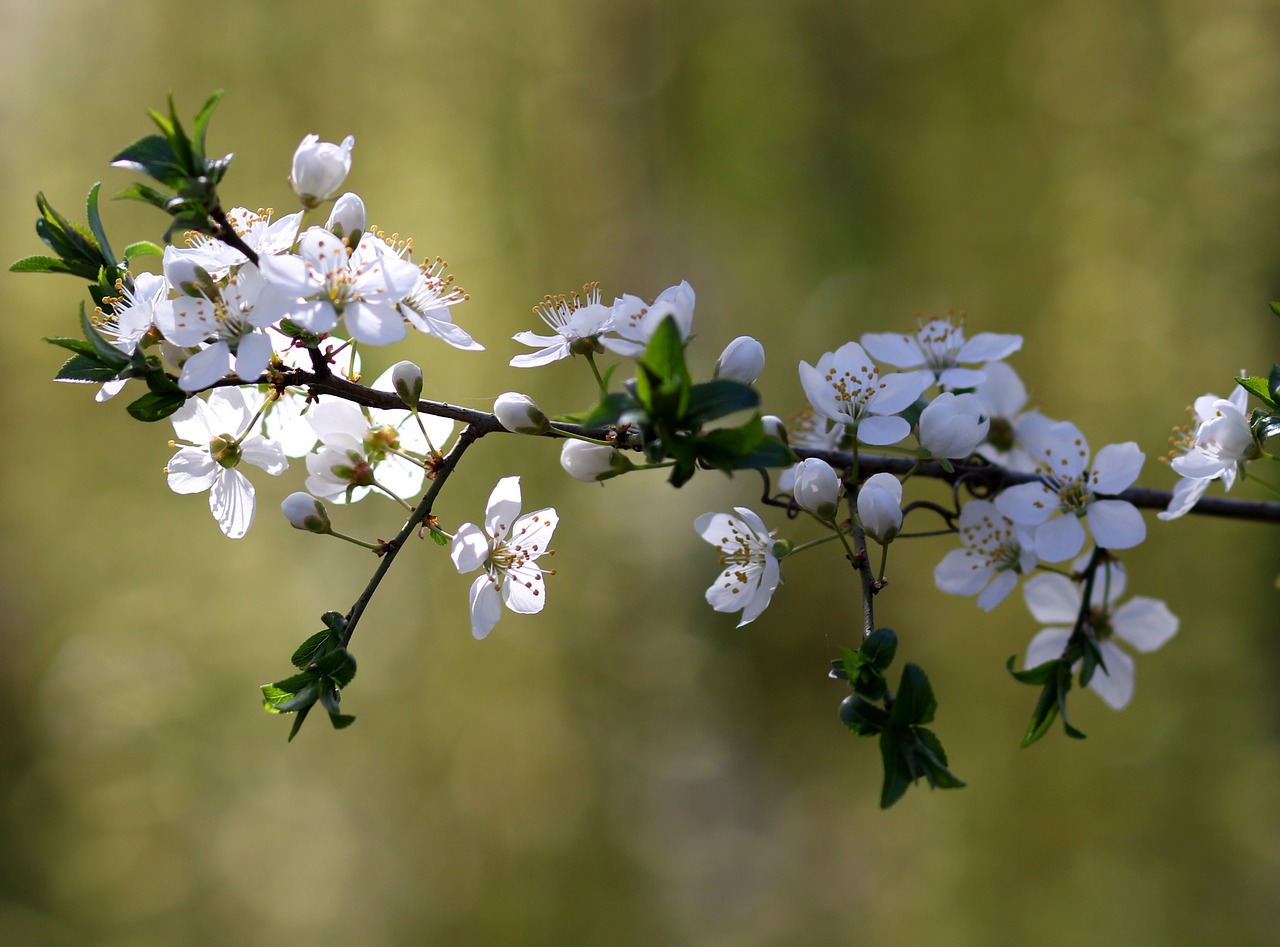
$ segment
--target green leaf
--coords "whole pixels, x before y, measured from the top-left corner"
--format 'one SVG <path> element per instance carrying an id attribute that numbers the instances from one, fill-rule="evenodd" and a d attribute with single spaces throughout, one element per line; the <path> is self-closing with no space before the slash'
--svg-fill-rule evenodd
<path id="1" fill-rule="evenodd" d="M 855 693 L 844 697 L 839 709 L 840 720 L 852 731 L 861 736 L 873 736 L 878 734 L 888 725 L 889 713 Z"/>
<path id="2" fill-rule="evenodd" d="M 715 429 L 699 436 L 696 447 L 698 458 L 710 467 L 725 468 L 730 467 L 743 458 L 750 455 L 764 438 L 763 424 L 758 414 L 742 425 L 737 427 Z"/>
<path id="3" fill-rule="evenodd" d="M 1268 380 L 1260 377 L 1236 378 L 1237 383 L 1247 391 L 1273 408 L 1280 407 L 1272 397 Z"/>
<path id="4" fill-rule="evenodd" d="M 895 632 L 891 629 L 886 627 L 877 629 L 865 639 L 860 647 L 859 652 L 866 661 L 879 670 L 884 671 L 891 665 L 895 657 L 898 644 L 898 639 Z"/>
<path id="5" fill-rule="evenodd" d="M 1034 667 L 1020 671 L 1014 670 L 1017 655 L 1011 655 L 1006 663 L 1006 668 L 1013 677 L 1020 682 L 1035 685 L 1041 685 L 1056 677 L 1061 662 L 1057 659 L 1050 660 Z"/>
<path id="6" fill-rule="evenodd" d="M 614 392 L 604 396 L 598 404 L 587 412 L 581 415 L 559 419 L 569 423 L 576 423 L 588 428 L 597 428 L 617 423 L 624 413 L 640 407 L 633 397 L 623 392 Z"/>
<path id="7" fill-rule="evenodd" d="M 103 383 L 117 378 L 117 371 L 103 365 L 93 357 L 80 354 L 76 354 L 64 362 L 54 377 L 55 381 L 78 383 Z"/>
<path id="8" fill-rule="evenodd" d="M 90 230 L 95 238 L 102 253 L 105 258 L 114 262 L 115 258 L 112 252 L 102 224 L 98 204 L 99 192 L 101 187 L 101 183 L 95 183 L 90 189 L 86 200 L 87 212 L 87 218 Z"/>
<path id="9" fill-rule="evenodd" d="M 1268 377 L 1268 386 L 1270 398 L 1272 403 L 1276 403 L 1280 398 L 1280 364 L 1273 364 Z"/>
<path id="10" fill-rule="evenodd" d="M 129 364 L 130 357 L 110 343 L 97 329 L 89 319 L 85 306 L 81 302 L 80 311 L 80 324 L 86 340 L 92 345 L 93 353 L 101 363 L 118 370 Z"/>
<path id="11" fill-rule="evenodd" d="M 162 247 L 152 242 L 143 240 L 133 243 L 125 248 L 124 253 L 126 261 L 131 261 L 137 258 L 147 256 L 162 256 L 164 251 Z"/>
<path id="12" fill-rule="evenodd" d="M 151 134 L 139 139 L 117 154 L 111 161 L 112 166 L 144 174 L 175 189 L 183 184 L 187 176 L 186 172 L 168 137 Z M 151 112 L 155 120 L 157 113 Z"/>
<path id="13" fill-rule="evenodd" d="M 788 467 L 797 463 L 797 458 L 789 448 L 776 438 L 765 436 L 750 452 L 738 457 L 724 469 L 759 469 Z"/>
<path id="14" fill-rule="evenodd" d="M 1270 307 L 1274 314 L 1280 316 L 1280 302 L 1271 302 Z"/>
<path id="15" fill-rule="evenodd" d="M 947 757 L 941 743 L 933 732 L 923 727 L 914 727 L 913 731 L 921 746 L 917 753 L 926 763 L 925 775 L 932 787 L 945 789 L 954 788 L 963 788 L 966 784 L 948 769 Z"/>
<path id="16" fill-rule="evenodd" d="M 880 734 L 880 747 L 884 774 L 880 802 L 880 807 L 885 810 L 898 801 L 905 793 L 912 781 L 909 770 L 909 765 L 901 745 L 902 728 L 887 728 Z"/>
<path id="17" fill-rule="evenodd" d="M 137 420 L 148 422 L 158 421 L 168 417 L 181 408 L 189 396 L 184 392 L 165 392 L 149 391 L 127 406 L 128 413 Z"/>
<path id="18" fill-rule="evenodd" d="M 72 275 L 83 275 L 74 268 L 67 265 L 59 258 L 35 255 L 27 257 L 17 261 L 9 267 L 10 272 L 21 273 L 56 273 Z"/>
<path id="19" fill-rule="evenodd" d="M 213 112 L 224 93 L 224 90 L 217 90 L 207 99 L 198 112 L 193 122 L 193 142 L 196 153 L 202 157 L 206 155 L 206 133 Z"/>
<path id="20" fill-rule="evenodd" d="M 638 363 L 636 398 L 648 411 L 656 423 L 680 424 L 687 413 L 691 396 L 691 381 L 684 359 L 683 343 L 674 317 L 668 315 L 657 327 Z"/>
<path id="21" fill-rule="evenodd" d="M 264 709 L 272 713 L 280 714 L 297 712 L 315 702 L 318 698 L 320 691 L 319 681 L 309 680 L 297 690 L 281 686 L 284 682 L 262 686 Z"/>
<path id="22" fill-rule="evenodd" d="M 291 658 L 291 664 L 300 669 L 305 669 L 319 658 L 330 652 L 339 642 L 339 636 L 332 630 L 327 628 L 310 636 L 296 649 Z"/>
<path id="23" fill-rule="evenodd" d="M 753 387 L 731 379 L 717 379 L 691 385 L 690 405 L 685 421 L 692 426 L 697 426 L 737 412 L 756 408 L 760 403 L 760 396 Z"/>
<path id="24" fill-rule="evenodd" d="M 339 647 L 324 655 L 308 666 L 307 671 L 326 678 L 332 681 L 341 687 L 347 686 L 355 676 L 356 670 L 356 662 L 354 656 L 344 648 Z"/>
<path id="25" fill-rule="evenodd" d="M 904 668 L 890 716 L 891 722 L 896 725 L 923 724 L 930 722 L 934 718 L 937 704 L 932 688 L 923 670 L 916 664 L 907 664 Z"/>
<path id="26" fill-rule="evenodd" d="M 151 205 L 167 212 L 171 196 L 140 182 L 136 182 L 129 185 L 114 195 L 114 200 L 138 200 Z"/>

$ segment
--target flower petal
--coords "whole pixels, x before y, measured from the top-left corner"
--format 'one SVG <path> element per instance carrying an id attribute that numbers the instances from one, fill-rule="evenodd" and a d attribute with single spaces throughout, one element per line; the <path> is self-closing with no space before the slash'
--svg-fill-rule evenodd
<path id="1" fill-rule="evenodd" d="M 1083 547 L 1085 539 L 1085 531 L 1078 517 L 1073 514 L 1066 514 L 1050 520 L 1036 529 L 1034 542 L 1036 553 L 1042 561 L 1051 563 L 1064 561 L 1077 555 Z"/>
<path id="2" fill-rule="evenodd" d="M 759 581 L 744 608 L 741 619 L 737 627 L 741 627 L 756 619 L 767 607 L 776 588 L 780 581 L 780 568 L 778 560 L 773 555 L 766 555 L 762 572 Z"/>
<path id="3" fill-rule="evenodd" d="M 1098 644 L 1106 668 L 1098 667 L 1088 684 L 1109 706 L 1116 710 L 1123 710 L 1132 698 L 1134 687 L 1134 660 L 1115 644 L 1109 641 L 1103 641 Z"/>
<path id="4" fill-rule="evenodd" d="M 1100 450 L 1094 460 L 1091 473 L 1091 487 L 1097 494 L 1116 494 L 1126 489 L 1137 480 L 1146 455 L 1140 450 L 1134 441 L 1108 445 Z"/>
<path id="5" fill-rule="evenodd" d="M 475 523 L 463 523 L 456 532 L 450 546 L 450 557 L 459 573 L 467 573 L 481 567 L 489 556 L 490 550 L 488 540 L 483 531 Z"/>
<path id="6" fill-rule="evenodd" d="M 520 513 L 522 500 L 519 476 L 511 476 L 500 479 L 491 493 L 486 506 L 485 528 L 488 535 L 496 540 L 505 537 Z"/>
<path id="7" fill-rule="evenodd" d="M 1150 652 L 1158 649 L 1176 634 L 1180 620 L 1171 612 L 1163 601 L 1143 596 L 1136 596 L 1115 611 L 1112 617 L 1112 627 L 1116 635 L 1122 638 L 1140 652 Z"/>
<path id="8" fill-rule="evenodd" d="M 253 485 L 242 473 L 234 469 L 223 469 L 215 479 L 210 489 L 210 510 L 224 534 L 233 539 L 243 538 L 255 518 L 255 493 Z"/>
<path id="9" fill-rule="evenodd" d="M 183 447 L 171 458 L 166 467 L 168 486 L 177 494 L 193 494 L 205 491 L 211 487 L 220 468 L 213 461 L 207 450 L 195 447 Z"/>
<path id="10" fill-rule="evenodd" d="M 994 502 L 1000 513 L 1017 523 L 1028 526 L 1037 526 L 1045 522 L 1057 509 L 1057 496 L 1041 483 L 1027 483 L 1010 487 L 998 495 Z"/>
<path id="11" fill-rule="evenodd" d="M 1141 514 L 1133 504 L 1120 500 L 1097 500 L 1087 505 L 1087 518 L 1090 530 L 1099 546 L 1109 549 L 1127 549 L 1138 545 L 1146 538 L 1146 526 Z M 1058 561 L 1046 558 L 1042 552 L 1042 557 L 1049 561 Z M 1039 549 L 1039 538 L 1037 534 L 1037 549 Z"/>
<path id="12" fill-rule="evenodd" d="M 1023 587 L 1024 599 L 1034 618 L 1039 622 L 1052 623 L 1067 623 L 1074 626 L 1081 604 L 1081 594 L 1075 582 L 1065 576 L 1055 573 L 1043 573 L 1030 578 Z"/>
<path id="13" fill-rule="evenodd" d="M 1050 661 L 1060 658 L 1070 637 L 1071 629 L 1054 627 L 1041 630 L 1032 640 L 1029 644 L 1025 663 L 1025 668 L 1033 668 Z"/>
<path id="14" fill-rule="evenodd" d="M 1017 574 L 1011 571 L 997 572 L 989 585 L 981 591 L 976 600 L 976 604 L 985 611 L 990 611 L 1004 600 L 1017 584 Z"/>
<path id="15" fill-rule="evenodd" d="M 484 639 L 496 624 L 501 616 L 501 598 L 488 573 L 482 573 L 472 584 L 469 591 L 469 603 L 473 637 L 479 640 Z"/>

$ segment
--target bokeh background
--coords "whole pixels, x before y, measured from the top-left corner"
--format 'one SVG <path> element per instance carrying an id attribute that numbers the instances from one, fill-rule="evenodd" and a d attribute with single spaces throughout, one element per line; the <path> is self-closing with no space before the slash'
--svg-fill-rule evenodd
<path id="1" fill-rule="evenodd" d="M 275 509 L 302 477 L 259 478 L 259 521 L 244 541 L 224 540 L 201 498 L 172 495 L 162 478 L 170 426 L 138 424 L 82 387 L 49 384 L 61 356 L 38 338 L 72 332 L 81 289 L 70 278 L 5 275 L 4 435 L 11 449 L 0 494 L 0 944 L 205 945 L 280 942 L 489 945 L 1272 944 L 1280 911 L 1277 552 L 1273 528 L 1200 519 L 1150 524 L 1151 541 L 1128 558 L 1133 590 L 1167 598 L 1183 629 L 1162 652 L 1139 659 L 1136 700 L 1123 714 L 1076 694 L 1073 719 L 1091 736 L 1016 748 L 1035 694 L 1003 671 L 1037 629 L 1017 597 L 989 616 L 931 586 L 946 539 L 896 549 L 879 614 L 930 673 L 942 704 L 937 727 L 967 790 L 913 793 L 887 814 L 877 810 L 879 753 L 841 728 L 827 662 L 856 632 L 856 594 L 836 555 L 793 559 L 770 611 L 741 631 L 701 598 L 717 567 L 688 524 L 700 512 L 754 502 L 758 482 L 705 475 L 675 494 L 656 476 L 587 487 L 561 474 L 555 445 L 491 437 L 472 454 L 439 506 L 447 526 L 478 517 L 497 476 L 521 473 L 529 506 L 555 505 L 563 514 L 547 610 L 531 618 L 506 617 L 483 644 L 468 635 L 465 578 L 429 543 L 402 556 L 354 642 L 361 670 L 344 703 L 360 720 L 343 734 L 316 718 L 287 746 L 287 723 L 260 711 L 256 685 L 286 674 L 289 654 L 327 609 L 347 610 L 373 566 L 359 551 L 289 530 Z M 1237 369 L 1265 370 L 1280 352 L 1280 332 L 1265 304 L 1280 293 L 1280 11 L 1268 0 L 1047 0 L 1043 3 L 707 0 L 549 0 L 468 4 L 3 0 L 0 36 L 0 259 L 36 253 L 34 191 L 79 220 L 89 182 L 113 192 L 130 179 L 105 165 L 173 91 L 184 116 L 224 87 L 210 147 L 236 153 L 227 202 L 292 210 L 285 176 L 301 135 L 357 136 L 351 179 L 377 223 L 444 257 L 473 299 L 454 313 L 489 349 L 468 356 L 426 337 L 365 356 L 370 375 L 403 356 L 426 366 L 429 395 L 480 408 L 515 387 L 557 412 L 585 405 L 591 385 L 581 362 L 521 373 L 506 367 L 540 297 L 599 279 L 606 292 L 651 295 L 684 278 L 699 292 L 693 365 L 706 373 L 725 341 L 744 332 L 764 340 L 770 362 L 759 387 L 776 414 L 801 407 L 795 366 L 866 332 L 910 328 L 915 312 L 968 311 L 970 329 L 1022 332 L 1026 348 L 1013 359 L 1048 414 L 1076 420 L 1095 446 L 1135 438 L 1153 459 L 1195 395 L 1226 391 Z M 111 204 L 105 214 L 116 246 L 163 232 L 148 208 Z M 342 522 L 368 535 L 390 533 L 394 510 L 372 499 Z M 1173 475 L 1149 459 L 1142 482 L 1168 488 Z"/>

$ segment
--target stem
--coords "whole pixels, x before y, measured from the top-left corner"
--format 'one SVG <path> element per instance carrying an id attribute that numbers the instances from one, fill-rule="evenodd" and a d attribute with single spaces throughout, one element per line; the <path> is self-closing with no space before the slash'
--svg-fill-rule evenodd
<path id="1" fill-rule="evenodd" d="M 843 539 L 844 531 L 836 528 L 832 522 L 828 522 L 823 524 L 833 527 L 834 532 L 828 535 L 793 546 L 788 555 L 793 555 L 806 550 L 829 542 L 838 538 Z M 846 540 L 844 544 L 851 560 L 853 556 L 853 551 L 848 545 Z"/>
<path id="2" fill-rule="evenodd" d="M 858 570 L 861 581 L 863 612 L 863 640 L 871 636 L 875 629 L 873 597 L 875 593 L 868 556 L 865 532 L 854 514 L 852 518 L 852 533 L 854 541 L 854 548 L 852 555 L 854 566 Z M 849 497 L 851 511 L 855 510 L 856 493 Z"/>
<path id="3" fill-rule="evenodd" d="M 415 530 L 428 519 L 437 496 L 465 452 L 485 432 L 470 425 L 464 429 L 436 472 L 436 477 L 396 537 L 385 544 L 385 552 L 367 586 L 349 612 L 340 645 L 347 646 L 366 607 L 401 549 Z"/>
<path id="4" fill-rule="evenodd" d="M 585 357 L 590 366 L 599 388 L 602 395 L 608 395 L 607 386 L 595 362 L 594 353 L 588 350 Z"/>

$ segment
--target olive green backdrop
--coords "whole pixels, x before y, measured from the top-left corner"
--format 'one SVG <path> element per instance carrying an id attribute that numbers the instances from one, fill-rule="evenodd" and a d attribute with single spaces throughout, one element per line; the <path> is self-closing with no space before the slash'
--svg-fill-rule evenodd
<path id="1" fill-rule="evenodd" d="M 0 942 L 7 945 L 205 945 L 312 942 L 381 945 L 1272 944 L 1280 907 L 1275 529 L 1198 519 L 1150 524 L 1151 540 L 1129 558 L 1133 591 L 1167 598 L 1183 629 L 1162 652 L 1139 658 L 1134 704 L 1116 715 L 1089 693 L 1076 695 L 1074 720 L 1090 737 L 1016 748 L 1034 696 L 1002 669 L 1037 629 L 1016 596 L 991 616 L 933 589 L 930 573 L 949 541 L 897 546 L 878 613 L 931 675 L 942 705 L 937 727 L 967 790 L 912 793 L 888 814 L 877 811 L 879 754 L 839 726 L 828 660 L 857 634 L 854 586 L 836 555 L 792 559 L 770 611 L 742 631 L 702 602 L 716 563 L 689 526 L 698 513 L 754 502 L 758 482 L 703 474 L 679 494 L 638 475 L 593 488 L 563 476 L 554 444 L 495 437 L 476 448 L 438 507 L 447 527 L 478 516 L 497 477 L 520 472 L 529 506 L 556 505 L 563 515 L 546 611 L 530 619 L 507 615 L 484 643 L 468 635 L 465 578 L 429 543 L 404 554 L 353 643 L 361 668 L 345 704 L 360 720 L 343 734 L 314 719 L 292 745 L 256 697 L 325 610 L 349 608 L 374 564 L 359 551 L 289 530 L 275 509 L 301 476 L 259 477 L 259 522 L 242 542 L 222 538 L 202 497 L 176 497 L 163 482 L 170 426 L 132 423 L 120 402 L 95 406 L 91 388 L 50 384 L 61 357 L 38 337 L 73 332 L 80 287 L 68 278 L 4 275 L 3 566 L 0 589 Z M 540 297 L 600 279 L 606 292 L 651 295 L 684 278 L 699 292 L 693 362 L 704 373 L 727 340 L 744 332 L 764 340 L 770 364 L 759 384 L 772 410 L 788 415 L 802 404 L 795 366 L 866 332 L 910 327 L 914 312 L 968 311 L 970 329 L 1024 333 L 1016 365 L 1049 415 L 1074 419 L 1094 446 L 1134 438 L 1149 453 L 1143 483 L 1168 488 L 1174 477 L 1153 459 L 1193 398 L 1280 357 L 1280 328 L 1265 303 L 1280 296 L 1280 10 L 1265 0 L 1048 0 L 1044 3 L 643 0 L 448 3 L 186 3 L 4 0 L 0 8 L 0 259 L 36 253 L 34 191 L 77 218 L 92 180 L 111 193 L 130 179 L 105 165 L 172 90 L 186 116 L 215 88 L 225 88 L 210 147 L 236 152 L 227 201 L 289 210 L 288 159 L 303 134 L 357 138 L 351 179 L 377 224 L 445 257 L 473 300 L 454 312 L 489 350 L 460 354 L 427 337 L 365 356 L 372 373 L 403 356 L 424 364 L 429 395 L 481 408 L 516 387 L 558 412 L 584 405 L 592 387 L 581 362 L 521 373 L 506 367 Z M 105 210 L 115 245 L 161 234 L 160 218 L 139 205 Z M 343 522 L 367 534 L 390 533 L 393 509 L 375 500 Z"/>

